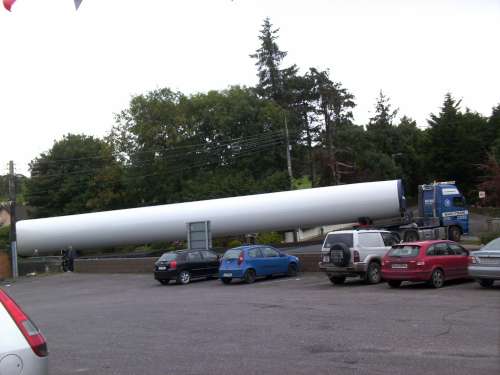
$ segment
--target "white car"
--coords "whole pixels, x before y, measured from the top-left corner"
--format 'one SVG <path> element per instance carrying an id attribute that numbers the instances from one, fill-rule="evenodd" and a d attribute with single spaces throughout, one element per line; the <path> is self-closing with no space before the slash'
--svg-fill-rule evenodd
<path id="1" fill-rule="evenodd" d="M 48 356 L 47 345 L 45 339 L 37 327 L 8 294 L 0 288 L 0 375 L 48 375 Z"/>
<path id="2" fill-rule="evenodd" d="M 383 256 L 391 249 L 392 245 L 396 244 L 400 241 L 395 235 L 388 231 L 380 230 L 358 230 L 347 230 L 330 232 L 326 236 L 321 250 L 322 254 L 319 269 L 326 273 L 330 280 L 334 284 L 341 284 L 345 282 L 346 277 L 360 277 L 370 284 L 375 284 L 381 282 L 381 264 Z"/>

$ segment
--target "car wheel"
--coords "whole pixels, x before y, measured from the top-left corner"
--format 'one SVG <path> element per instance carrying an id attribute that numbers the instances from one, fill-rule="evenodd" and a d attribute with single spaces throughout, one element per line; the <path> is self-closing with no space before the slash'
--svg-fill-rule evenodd
<path id="1" fill-rule="evenodd" d="M 344 283 L 347 277 L 339 276 L 337 277 L 329 277 L 330 281 L 335 285 L 345 284 Z"/>
<path id="2" fill-rule="evenodd" d="M 403 281 L 397 280 L 390 280 L 389 279 L 388 284 L 391 288 L 396 288 L 400 287 L 400 286 L 402 282 Z"/>
<path id="3" fill-rule="evenodd" d="M 250 284 L 254 282 L 256 278 L 256 275 L 254 270 L 250 269 L 246 271 L 243 277 L 245 283 Z"/>
<path id="4" fill-rule="evenodd" d="M 189 284 L 191 277 L 190 273 L 187 271 L 181 271 L 178 275 L 176 281 L 178 284 L 182 284 L 184 285 Z"/>
<path id="5" fill-rule="evenodd" d="M 162 285 L 166 285 L 168 284 L 170 280 L 168 279 L 161 279 L 163 280 L 158 280 Z"/>
<path id="6" fill-rule="evenodd" d="M 230 284 L 232 280 L 232 278 L 221 278 L 222 283 L 228 285 L 226 284 Z"/>
<path id="7" fill-rule="evenodd" d="M 380 283 L 381 279 L 381 268 L 379 263 L 375 262 L 371 262 L 368 266 L 365 278 L 366 282 L 370 284 L 375 284 Z"/>
<path id="8" fill-rule="evenodd" d="M 442 270 L 441 269 L 437 269 L 433 271 L 431 276 L 430 285 L 435 288 L 441 288 L 444 284 L 444 274 Z"/>
<path id="9" fill-rule="evenodd" d="M 296 276 L 298 272 L 297 265 L 295 263 L 291 263 L 288 265 L 287 276 L 294 277 Z"/>
<path id="10" fill-rule="evenodd" d="M 491 288 L 493 286 L 494 282 L 494 280 L 490 279 L 480 279 L 479 282 L 480 285 L 485 288 Z"/>

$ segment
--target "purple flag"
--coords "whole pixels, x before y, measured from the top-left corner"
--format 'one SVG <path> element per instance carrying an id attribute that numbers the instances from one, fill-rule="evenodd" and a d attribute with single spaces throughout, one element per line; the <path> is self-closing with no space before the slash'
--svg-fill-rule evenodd
<path id="1" fill-rule="evenodd" d="M 76 10 L 78 10 L 82 2 L 82 0 L 74 0 Z"/>

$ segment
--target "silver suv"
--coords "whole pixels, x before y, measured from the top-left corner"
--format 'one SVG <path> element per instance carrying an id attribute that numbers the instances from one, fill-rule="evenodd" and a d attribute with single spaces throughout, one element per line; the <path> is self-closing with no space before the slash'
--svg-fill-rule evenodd
<path id="1" fill-rule="evenodd" d="M 320 269 L 325 272 L 333 284 L 341 284 L 345 282 L 346 277 L 360 277 L 370 284 L 375 284 L 381 282 L 381 266 L 382 258 L 393 245 L 399 242 L 399 239 L 389 231 L 377 230 L 346 230 L 331 232 L 326 235 L 322 248 L 321 255 L 321 260 L 319 264 Z"/>

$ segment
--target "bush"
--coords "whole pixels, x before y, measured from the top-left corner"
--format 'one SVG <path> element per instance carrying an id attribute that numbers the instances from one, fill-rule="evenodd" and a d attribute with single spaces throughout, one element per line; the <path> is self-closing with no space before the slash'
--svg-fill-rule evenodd
<path id="1" fill-rule="evenodd" d="M 9 247 L 9 240 L 10 226 L 2 226 L 4 227 L 0 227 L 0 250 L 7 250 Z"/>
<path id="2" fill-rule="evenodd" d="M 259 233 L 257 236 L 257 243 L 262 244 L 277 245 L 282 243 L 283 239 L 281 234 L 276 232 L 262 232 L 264 233 Z"/>
<path id="3" fill-rule="evenodd" d="M 238 247 L 242 245 L 242 242 L 238 240 L 234 239 L 230 241 L 227 244 L 227 248 L 231 248 Z"/>
<path id="4" fill-rule="evenodd" d="M 500 233 L 498 232 L 484 232 L 486 233 L 481 233 L 480 236 L 481 242 L 484 244 L 486 244 L 495 239 L 500 237 Z"/>

